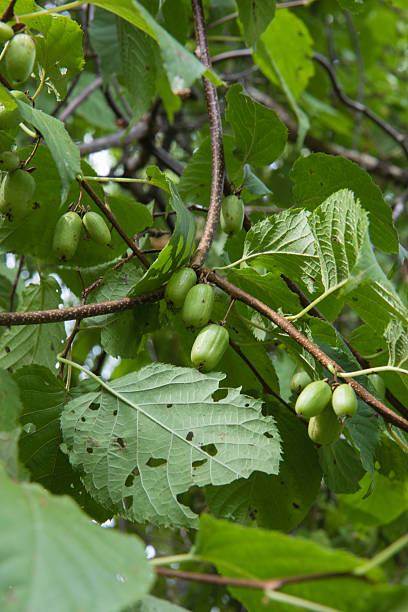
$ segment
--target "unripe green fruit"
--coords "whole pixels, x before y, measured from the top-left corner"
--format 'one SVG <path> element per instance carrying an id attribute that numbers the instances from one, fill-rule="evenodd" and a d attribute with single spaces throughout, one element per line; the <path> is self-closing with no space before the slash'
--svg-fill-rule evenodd
<path id="1" fill-rule="evenodd" d="M 25 82 L 30 76 L 33 69 L 36 53 L 36 49 L 34 41 L 28 34 L 17 34 L 10 42 L 5 55 L 5 60 L 6 70 L 9 77 L 14 83 L 21 84 Z"/>
<path id="2" fill-rule="evenodd" d="M 384 400 L 386 395 L 386 387 L 384 381 L 379 374 L 375 373 L 369 376 L 370 381 L 374 387 L 377 395 L 381 400 Z"/>
<path id="3" fill-rule="evenodd" d="M 3 22 L 0 22 L 0 43 L 3 44 L 14 36 L 14 32 L 11 26 Z"/>
<path id="4" fill-rule="evenodd" d="M 244 205 L 241 199 L 234 195 L 230 195 L 223 200 L 220 213 L 220 219 L 221 229 L 226 233 L 230 235 L 238 233 L 242 229 L 244 214 Z"/>
<path id="5" fill-rule="evenodd" d="M 211 324 L 202 329 L 197 336 L 191 350 L 191 360 L 194 366 L 204 372 L 208 372 L 214 369 L 221 359 L 229 344 L 229 334 L 225 327 L 215 324 Z"/>
<path id="6" fill-rule="evenodd" d="M 95 212 L 90 211 L 85 214 L 82 220 L 84 226 L 90 238 L 99 245 L 106 246 L 111 242 L 111 235 L 108 227 L 102 216 Z"/>
<path id="7" fill-rule="evenodd" d="M 182 307 L 188 292 L 197 282 L 197 277 L 195 271 L 191 268 L 186 267 L 178 270 L 172 275 L 165 289 L 165 298 L 167 303 L 174 308 L 180 308 Z"/>
<path id="8" fill-rule="evenodd" d="M 0 211 L 8 216 L 9 220 L 22 216 L 27 210 L 35 190 L 35 181 L 32 175 L 26 171 L 21 169 L 17 169 L 6 176 L 1 185 L 0 190 Z"/>
<path id="9" fill-rule="evenodd" d="M 0 169 L 4 171 L 12 172 L 20 167 L 21 162 L 19 156 L 15 153 L 11 151 L 5 151 L 0 153 Z"/>
<path id="10" fill-rule="evenodd" d="M 306 386 L 300 394 L 296 402 L 295 407 L 296 413 L 301 415 L 307 419 L 322 413 L 325 408 L 330 401 L 332 396 L 332 392 L 330 386 L 324 381 L 314 381 Z"/>
<path id="11" fill-rule="evenodd" d="M 343 428 L 343 425 L 338 420 L 330 404 L 322 413 L 311 418 L 308 425 L 308 434 L 311 440 L 316 443 L 322 445 L 329 445 L 335 442 L 339 438 Z"/>
<path id="12" fill-rule="evenodd" d="M 352 417 L 356 414 L 357 410 L 357 398 L 355 393 L 353 389 L 350 385 L 346 384 L 341 384 L 340 386 L 336 387 L 333 393 L 332 398 L 332 406 L 334 411 L 337 416 L 341 418 L 348 417 Z"/>
<path id="13" fill-rule="evenodd" d="M 210 318 L 214 302 L 214 292 L 212 287 L 207 284 L 199 284 L 192 287 L 188 292 L 185 299 L 182 310 L 182 318 L 187 327 L 202 327 L 207 324 Z"/>
<path id="14" fill-rule="evenodd" d="M 307 372 L 301 368 L 297 368 L 294 373 L 291 380 L 290 385 L 290 389 L 293 393 L 297 395 L 308 385 L 313 381 Z"/>
<path id="15" fill-rule="evenodd" d="M 66 261 L 73 257 L 77 249 L 80 237 L 82 225 L 81 217 L 75 212 L 67 212 L 58 219 L 55 230 L 53 240 L 53 250 L 59 259 Z"/>

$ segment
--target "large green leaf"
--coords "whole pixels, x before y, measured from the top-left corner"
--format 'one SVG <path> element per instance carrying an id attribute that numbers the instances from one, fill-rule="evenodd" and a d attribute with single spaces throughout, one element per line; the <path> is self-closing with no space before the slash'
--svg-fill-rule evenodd
<path id="1" fill-rule="evenodd" d="M 157 80 L 161 70 L 158 45 L 150 36 L 125 20 L 119 19 L 118 24 L 121 64 L 121 75 L 120 80 L 129 93 L 129 99 L 133 112 L 133 121 L 137 121 L 149 110 L 151 102 L 156 92 Z"/>
<path id="2" fill-rule="evenodd" d="M 272 272 L 277 265 L 281 273 L 296 281 L 300 281 L 311 293 L 320 295 L 321 300 L 347 283 L 358 257 L 367 231 L 366 214 L 354 200 L 352 193 L 347 190 L 341 190 L 331 196 L 311 214 L 303 210 L 296 209 L 282 212 L 257 223 L 247 234 L 245 242 L 243 259 L 252 265 L 264 267 Z M 335 308 L 336 315 L 340 303 L 336 303 Z"/>
<path id="3" fill-rule="evenodd" d="M 254 55 L 254 60 L 271 82 L 281 86 L 281 82 L 274 68 L 275 64 L 287 87 L 296 100 L 300 94 L 306 87 L 309 80 L 314 74 L 314 68 L 312 58 L 312 40 L 305 23 L 289 11 L 279 10 L 273 20 L 258 41 Z"/>
<path id="4" fill-rule="evenodd" d="M 200 558 L 214 564 L 222 575 L 247 579 L 261 580 L 323 572 L 350 571 L 362 564 L 363 560 L 339 549 L 326 549 L 311 541 L 277 532 L 239 526 L 212 518 L 204 513 L 200 521 L 200 527 L 194 551 Z M 286 586 L 281 592 L 325 605 L 342 612 L 372 612 L 372 608 L 367 608 L 365 600 L 376 587 L 360 579 L 350 577 L 346 578 L 294 583 Z M 268 602 L 264 592 L 251 589 L 229 587 L 233 596 L 241 602 L 249 612 L 273 611 L 277 612 L 293 610 L 293 606 L 275 601 Z M 384 582 L 383 574 L 377 569 L 372 572 L 370 577 L 379 582 Z"/>
<path id="5" fill-rule="evenodd" d="M 134 534 L 126 536 L 92 523 L 68 496 L 53 496 L 38 485 L 24 483 L 18 484 L 8 479 L 0 469 L 0 491 L 2 502 L 0 506 L 0 527 L 3 550 L 8 552 L 0 558 L 0 608 L 6 612 L 19 612 L 26 609 L 35 612 L 50 610 L 57 612 L 71 612 L 75 610 L 93 610 L 97 612 L 118 612 L 146 595 L 154 577 L 146 559 L 142 542 Z"/>
<path id="6" fill-rule="evenodd" d="M 274 16 L 275 12 L 276 0 L 257 0 L 250 2 L 246 0 L 237 0 L 237 2 L 239 17 L 244 29 L 245 39 L 246 46 L 252 46 L 256 41 L 259 36 L 267 27 Z"/>
<path id="7" fill-rule="evenodd" d="M 300 157 L 295 163 L 291 172 L 291 177 L 294 182 L 294 197 L 298 203 L 310 210 L 315 209 L 324 199 L 337 190 L 347 188 L 353 192 L 356 199 L 359 199 L 361 206 L 369 213 L 370 231 L 370 236 L 375 246 L 388 253 L 398 251 L 398 245 L 397 234 L 393 226 L 391 208 L 384 200 L 380 190 L 369 175 L 355 163 L 342 157 L 329 155 L 322 153 L 317 153 L 304 157 Z"/>
<path id="8" fill-rule="evenodd" d="M 0 338 L 0 367 L 13 369 L 29 364 L 36 363 L 54 369 L 56 361 L 56 355 L 60 352 L 62 341 L 65 337 L 64 323 L 14 326 L 6 330 Z M 37 285 L 29 285 L 24 291 L 20 307 L 21 311 L 41 310 L 58 308 L 60 301 L 60 288 L 56 280 L 49 275 Z"/>
<path id="9" fill-rule="evenodd" d="M 227 107 L 226 118 L 233 130 L 238 151 L 243 163 L 248 163 L 254 166 L 262 166 L 270 164 L 282 154 L 287 140 L 287 128 L 280 120 L 274 111 L 254 101 L 245 91 L 240 84 L 234 84 L 227 93 Z"/>
<path id="10" fill-rule="evenodd" d="M 269 397 L 267 405 L 268 411 L 274 415 L 282 440 L 283 457 L 280 466 L 279 475 L 269 475 L 258 472 L 253 473 L 247 480 L 240 480 L 222 487 L 206 487 L 206 499 L 212 514 L 217 517 L 233 520 L 243 524 L 253 524 L 264 528 L 291 531 L 305 516 L 320 490 L 322 475 L 316 451 L 307 435 L 306 425 L 290 414 L 287 408 L 283 408 Z"/>
<path id="11" fill-rule="evenodd" d="M 20 398 L 19 389 L 12 377 L 7 371 L 0 369 L 0 460 L 11 477 L 17 478 L 19 469 L 18 462 L 18 440 L 21 429 L 19 426 L 19 416 L 22 410 L 22 406 Z"/>
<path id="12" fill-rule="evenodd" d="M 239 390 L 229 389 L 225 398 L 215 402 L 212 397 L 224 375 L 219 373 L 201 374 L 192 368 L 180 368 L 160 363 L 154 363 L 136 372 L 115 380 L 92 393 L 85 393 L 68 403 L 62 415 L 63 433 L 72 465 L 81 469 L 87 489 L 101 504 L 125 515 L 138 522 L 148 520 L 154 524 L 170 523 L 174 525 L 195 526 L 197 521 L 195 513 L 178 501 L 177 496 L 189 490 L 192 485 L 225 484 L 240 478 L 246 478 L 255 470 L 273 473 L 278 471 L 280 452 L 279 436 L 272 417 L 262 417 L 260 401 L 240 394 Z"/>

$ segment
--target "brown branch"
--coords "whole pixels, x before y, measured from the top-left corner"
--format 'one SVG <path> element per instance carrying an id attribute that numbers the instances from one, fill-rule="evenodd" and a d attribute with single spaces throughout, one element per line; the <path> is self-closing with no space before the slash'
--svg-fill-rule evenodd
<path id="1" fill-rule="evenodd" d="M 60 113 L 59 119 L 64 122 L 87 97 L 96 90 L 102 86 L 102 77 L 97 77 L 93 82 L 80 93 L 77 97 L 72 100 L 64 110 Z"/>
<path id="2" fill-rule="evenodd" d="M 327 320 L 321 312 L 315 307 L 309 310 L 309 314 L 318 318 L 319 318 L 327 323 L 334 329 L 352 353 L 362 368 L 363 369 L 367 369 L 374 366 L 360 354 L 342 334 L 338 331 L 333 323 Z M 298 295 L 301 303 L 304 308 L 310 305 L 310 302 L 307 297 L 293 281 L 283 275 L 281 275 L 290 290 Z M 387 388 L 386 393 L 386 397 L 390 404 L 392 404 L 404 417 L 408 419 L 408 410 Z"/>
<path id="3" fill-rule="evenodd" d="M 115 147 L 122 148 L 146 136 L 148 129 L 148 120 L 144 120 L 139 122 L 129 130 L 125 129 L 113 134 L 109 134 L 93 140 L 89 142 L 84 142 L 79 145 L 80 154 L 81 156 Z"/>
<path id="4" fill-rule="evenodd" d="M 102 201 L 86 181 L 78 178 L 79 183 L 88 194 L 121 236 L 126 244 L 128 245 L 136 256 L 146 268 L 150 268 L 150 263 L 137 246 L 119 224 L 115 216 L 110 210 Z"/>
<path id="5" fill-rule="evenodd" d="M 10 295 L 10 312 L 14 311 L 13 310 L 14 300 L 17 287 L 24 263 L 25 257 L 23 254 L 20 259 L 20 260 L 16 276 L 13 283 L 12 288 Z"/>
<path id="6" fill-rule="evenodd" d="M 408 147 L 406 135 L 401 132 L 385 121 L 365 105 L 352 99 L 345 94 L 336 76 L 332 65 L 327 58 L 316 52 L 313 55 L 313 59 L 321 65 L 325 69 L 328 74 L 336 94 L 343 103 L 350 108 L 364 115 L 392 138 L 401 148 L 408 159 Z"/>
<path id="7" fill-rule="evenodd" d="M 0 21 L 4 22 L 8 22 L 9 21 L 13 18 L 14 14 L 14 8 L 17 1 L 18 0 L 11 0 L 8 6 L 2 15 L 0 19 Z"/>
<path id="8" fill-rule="evenodd" d="M 269 319 L 290 336 L 300 345 L 325 367 L 332 367 L 339 372 L 345 371 L 334 361 L 330 358 L 286 319 L 262 302 L 237 287 L 211 270 L 204 269 L 200 271 L 200 276 L 215 284 L 232 297 L 248 305 Z M 408 420 L 397 414 L 381 402 L 352 378 L 343 379 L 349 384 L 360 397 L 387 421 L 391 423 L 398 428 L 408 432 Z"/>
<path id="9" fill-rule="evenodd" d="M 3 74 L 0 73 L 0 82 L 4 85 L 6 89 L 11 90 L 13 89 L 13 87 Z"/>
<path id="10" fill-rule="evenodd" d="M 267 591 L 278 590 L 289 584 L 337 578 L 354 578 L 360 580 L 368 580 L 366 576 L 356 576 L 351 572 L 347 571 L 337 572 L 325 572 L 313 574 L 284 577 L 280 578 L 265 580 L 258 580 L 227 577 L 221 576 L 217 574 L 208 574 L 177 570 L 174 570 L 162 567 L 155 567 L 156 574 L 169 578 L 201 582 L 205 583 L 254 589 Z"/>
<path id="11" fill-rule="evenodd" d="M 196 267 L 200 267 L 204 262 L 210 249 L 218 224 L 223 190 L 225 169 L 221 119 L 216 89 L 214 85 L 203 76 L 203 83 L 209 118 L 212 156 L 212 165 L 211 188 L 209 211 L 203 233 L 193 259 L 192 264 Z M 211 67 L 202 4 L 201 0 L 192 0 L 192 7 L 194 19 L 195 36 L 197 46 L 196 55 L 205 66 Z"/>
<path id="12" fill-rule="evenodd" d="M 38 324 L 44 324 L 85 318 L 125 311 L 136 307 L 143 304 L 156 302 L 162 299 L 164 295 L 164 287 L 132 297 L 126 297 L 115 300 L 59 309 L 45 310 L 22 312 L 0 312 L 0 325 L 10 326 Z"/>
<path id="13" fill-rule="evenodd" d="M 329 154 L 342 156 L 358 164 L 369 173 L 376 174 L 384 178 L 389 179 L 406 186 L 408 182 L 408 171 L 395 165 L 376 158 L 371 155 L 347 149 L 339 145 L 326 141 L 322 141 L 308 134 L 305 139 L 305 144 L 310 150 L 322 152 Z M 249 95 L 262 104 L 274 110 L 282 121 L 288 127 L 288 139 L 295 142 L 297 138 L 297 126 L 285 109 L 275 102 L 273 98 L 250 85 L 246 85 L 246 89 Z"/>

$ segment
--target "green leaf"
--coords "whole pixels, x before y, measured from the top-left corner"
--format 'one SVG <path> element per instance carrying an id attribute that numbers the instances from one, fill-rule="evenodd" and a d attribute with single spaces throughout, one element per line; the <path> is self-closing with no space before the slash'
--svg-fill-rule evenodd
<path id="1" fill-rule="evenodd" d="M 146 560 L 142 542 L 134 535 L 124 535 L 92 523 L 68 496 L 53 496 L 38 485 L 13 482 L 0 472 L 0 491 L 2 502 L 0 509 L 1 539 L 8 554 L 1 559 L 0 570 L 0 608 L 16 612 L 21 610 L 67 612 L 74 610 L 86 609 L 98 612 L 117 612 L 145 596 L 153 580 L 153 574 Z"/>
<path id="2" fill-rule="evenodd" d="M 62 122 L 42 111 L 34 108 L 27 104 L 16 99 L 16 102 L 23 120 L 31 124 L 40 132 L 46 143 L 54 160 L 57 169 L 61 178 L 61 183 L 60 202 L 63 203 L 67 197 L 71 184 L 75 177 L 81 173 L 79 149 L 71 139 Z"/>
<path id="3" fill-rule="evenodd" d="M 368 7 L 371 3 L 370 0 L 337 0 L 341 8 L 348 10 L 356 14 L 364 12 Z"/>
<path id="4" fill-rule="evenodd" d="M 360 482 L 361 489 L 352 495 L 339 496 L 341 509 L 349 522 L 364 529 L 387 524 L 391 522 L 408 509 L 408 477 L 406 467 L 406 454 L 390 439 L 384 436 L 377 452 L 378 469 L 375 470 L 373 487 L 369 497 L 366 493 L 371 483 L 367 474 Z"/>
<path id="5" fill-rule="evenodd" d="M 107 103 L 104 95 L 100 89 L 96 89 L 75 109 L 75 115 L 81 117 L 91 125 L 102 129 L 106 132 L 112 132 L 117 131 L 116 116 Z M 78 82 L 75 87 L 75 95 L 80 95 L 95 79 L 95 74 L 86 71 L 81 74 Z"/>
<path id="6" fill-rule="evenodd" d="M 180 196 L 173 182 L 163 174 L 161 174 L 160 180 L 164 180 L 171 195 L 169 203 L 172 209 L 176 211 L 176 224 L 172 234 L 167 244 L 139 282 L 131 289 L 130 295 L 135 295 L 158 288 L 166 282 L 174 271 L 188 261 L 192 251 L 195 235 L 195 226 L 194 217 L 181 200 Z M 148 168 L 148 172 L 151 172 L 151 168 Z"/>
<path id="7" fill-rule="evenodd" d="M 152 304 L 141 305 L 131 310 L 124 312 L 112 317 L 107 325 L 102 328 L 101 333 L 101 344 L 103 349 L 110 355 L 115 357 L 134 358 L 137 354 L 144 335 L 149 332 L 158 329 L 162 326 L 162 321 L 160 315 L 160 305 L 156 303 Z"/>
<path id="8" fill-rule="evenodd" d="M 159 598 L 149 595 L 142 600 L 133 607 L 131 612 L 182 612 L 186 610 L 186 609 L 174 604 Z"/>
<path id="9" fill-rule="evenodd" d="M 254 55 L 254 60 L 268 79 L 276 85 L 282 86 L 273 66 L 274 62 L 286 85 L 296 100 L 307 85 L 314 72 L 312 57 L 312 40 L 306 25 L 290 11 L 279 10 L 273 20 L 258 41 Z"/>
<path id="10" fill-rule="evenodd" d="M 225 375 L 218 373 L 204 375 L 191 368 L 177 368 L 168 364 L 154 363 L 136 372 L 115 380 L 92 393 L 85 393 L 67 404 L 62 417 L 63 433 L 72 465 L 82 470 L 84 482 L 88 490 L 101 504 L 138 522 L 149 520 L 153 524 L 196 526 L 196 515 L 178 501 L 177 496 L 189 490 L 192 485 L 225 484 L 240 478 L 247 478 L 254 470 L 277 473 L 280 454 L 279 436 L 272 417 L 262 417 L 261 402 L 240 394 L 239 390 L 229 389 L 226 397 L 216 402 L 211 398 Z M 126 498 L 126 510 L 122 506 Z"/>
<path id="11" fill-rule="evenodd" d="M 365 473 L 358 455 L 351 445 L 345 439 L 341 439 L 333 444 L 321 447 L 318 452 L 320 461 L 324 475 L 325 482 L 328 488 L 334 493 L 355 493 L 360 487 L 359 482 Z"/>
<path id="12" fill-rule="evenodd" d="M 12 377 L 7 371 L 0 369 L 0 461 L 4 466 L 11 478 L 18 478 L 19 474 L 18 453 L 18 440 L 21 430 L 19 426 L 19 416 L 22 410 L 22 406 L 20 398 L 19 389 Z"/>
<path id="13" fill-rule="evenodd" d="M 6 330 L 0 338 L 0 367 L 7 369 L 20 367 L 24 365 L 35 363 L 54 369 L 56 361 L 56 355 L 61 351 L 61 343 L 65 336 L 64 323 L 15 326 Z M 61 301 L 60 294 L 60 288 L 56 280 L 49 275 L 37 285 L 30 285 L 24 290 L 20 306 L 22 312 L 35 310 L 56 309 Z"/>
<path id="14" fill-rule="evenodd" d="M 237 4 L 240 20 L 244 28 L 245 38 L 245 42 L 247 46 L 251 47 L 266 28 L 274 17 L 275 13 L 276 0 L 256 0 L 252 2 L 248 2 L 247 0 L 237 0 Z"/>
<path id="15" fill-rule="evenodd" d="M 72 78 L 82 70 L 84 64 L 82 34 L 81 26 L 68 16 L 56 15 L 43 15 L 29 18 L 25 21 L 31 30 L 40 32 L 43 36 L 36 36 L 36 58 L 38 63 L 44 71 L 47 79 L 62 97 L 66 94 L 67 85 Z"/>
<path id="16" fill-rule="evenodd" d="M 277 532 L 238 526 L 202 514 L 200 521 L 200 528 L 196 541 L 194 552 L 201 558 L 215 565 L 219 573 L 225 576 L 261 580 L 323 572 L 350 571 L 362 564 L 362 560 L 344 551 L 337 549 L 330 550 L 303 538 Z M 288 594 L 332 607 L 336 610 L 359 612 L 367 609 L 364 605 L 364 600 L 375 587 L 367 582 L 350 577 L 348 578 L 294 583 L 285 586 L 282 595 Z M 266 603 L 265 594 L 262 590 L 228 587 L 231 594 L 242 603 L 249 612 L 273 611 L 278 612 L 290 610 L 287 604 L 275 602 Z M 378 582 L 384 582 L 383 573 L 376 569 L 370 576 Z"/>
<path id="17" fill-rule="evenodd" d="M 118 35 L 117 18 L 115 14 L 95 6 L 95 13 L 88 30 L 92 47 L 98 55 L 101 61 L 101 67 L 104 85 L 108 84 L 112 76 L 121 72 L 121 66 L 120 49 Z"/>
<path id="18" fill-rule="evenodd" d="M 288 532 L 302 521 L 316 498 L 321 486 L 322 474 L 315 449 L 307 434 L 305 425 L 289 413 L 288 409 L 281 406 L 269 396 L 267 405 L 268 411 L 274 415 L 282 441 L 283 457 L 280 464 L 279 475 L 269 475 L 258 472 L 253 473 L 247 480 L 240 480 L 222 487 L 206 487 L 206 499 L 212 514 L 217 517 L 236 521 L 243 524 L 250 524 L 267 529 L 275 529 Z"/>
<path id="19" fill-rule="evenodd" d="M 367 173 L 356 164 L 342 157 L 317 153 L 304 157 L 300 157 L 295 163 L 291 172 L 291 177 L 294 183 L 294 196 L 298 203 L 310 210 L 314 209 L 328 196 L 339 189 L 348 188 L 354 193 L 355 198 L 359 200 L 362 207 L 369 212 L 370 236 L 375 246 L 388 253 L 398 251 L 398 242 L 397 235 L 392 223 L 392 214 L 390 206 L 385 203 L 380 190 Z"/>
<path id="20" fill-rule="evenodd" d="M 118 24 L 121 64 L 121 73 L 120 82 L 126 87 L 129 94 L 128 98 L 133 111 L 132 121 L 137 121 L 149 110 L 152 99 L 156 92 L 156 81 L 161 70 L 158 45 L 149 35 L 124 20 L 119 19 Z"/>
<path id="21" fill-rule="evenodd" d="M 274 111 L 254 101 L 245 91 L 240 84 L 235 84 L 227 91 L 227 107 L 226 118 L 233 130 L 236 144 L 243 162 L 256 166 L 262 166 L 272 163 L 283 153 L 287 139 L 287 128 L 280 120 Z"/>

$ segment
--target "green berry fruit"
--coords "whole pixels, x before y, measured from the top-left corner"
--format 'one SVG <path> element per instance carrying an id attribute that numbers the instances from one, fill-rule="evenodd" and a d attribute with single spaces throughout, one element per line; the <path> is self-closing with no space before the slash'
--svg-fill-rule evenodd
<path id="1" fill-rule="evenodd" d="M 85 214 L 82 221 L 87 233 L 92 240 L 98 244 L 103 246 L 107 246 L 111 241 L 111 235 L 108 227 L 103 217 L 97 213 L 92 211 Z"/>
<path id="2" fill-rule="evenodd" d="M 194 366 L 204 372 L 209 372 L 215 368 L 224 354 L 229 344 L 229 334 L 225 327 L 216 324 L 212 324 L 205 327 L 200 331 L 195 340 L 191 350 L 191 360 Z"/>
<path id="3" fill-rule="evenodd" d="M 337 416 L 341 418 L 348 417 L 352 417 L 356 414 L 357 410 L 357 398 L 355 393 L 353 389 L 350 385 L 346 384 L 341 384 L 340 386 L 336 387 L 333 393 L 332 398 L 332 406 L 334 411 Z"/>
<path id="4" fill-rule="evenodd" d="M 19 124 L 21 120 L 21 116 L 18 107 L 11 110 L 7 110 L 4 105 L 0 104 L 0 130 L 7 130 L 16 128 Z"/>
<path id="5" fill-rule="evenodd" d="M 29 105 L 33 106 L 33 102 L 29 99 L 25 93 L 19 90 L 12 90 L 8 92 L 15 98 Z"/>
<path id="6" fill-rule="evenodd" d="M 34 41 L 31 36 L 24 34 L 17 34 L 11 40 L 5 55 L 5 64 L 7 73 L 11 81 L 17 84 L 23 84 L 30 76 L 33 69 L 36 53 L 36 49 Z"/>
<path id="7" fill-rule="evenodd" d="M 182 307 L 188 292 L 197 282 L 197 277 L 195 271 L 191 268 L 185 267 L 176 271 L 171 277 L 165 289 L 165 299 L 169 306 L 177 309 Z"/>
<path id="8" fill-rule="evenodd" d="M 369 379 L 372 384 L 375 388 L 376 394 L 381 400 L 384 400 L 386 395 L 386 387 L 384 381 L 379 374 L 375 373 L 369 376 Z"/>
<path id="9" fill-rule="evenodd" d="M 35 181 L 32 175 L 26 171 L 21 169 L 16 169 L 15 171 L 8 174 L 3 181 L 0 188 L 0 210 L 3 214 L 7 215 L 10 221 L 21 216 L 26 212 L 34 194 L 35 188 Z"/>
<path id="10" fill-rule="evenodd" d="M 224 199 L 221 206 L 220 219 L 221 229 L 226 233 L 230 235 L 238 233 L 242 228 L 244 216 L 244 205 L 241 199 L 234 195 L 230 195 Z"/>
<path id="11" fill-rule="evenodd" d="M 340 437 L 343 427 L 343 426 L 338 420 L 331 406 L 328 405 L 323 412 L 318 415 L 311 418 L 308 425 L 308 434 L 310 439 L 314 442 L 321 445 L 329 445 L 335 442 Z"/>
<path id="12" fill-rule="evenodd" d="M 11 26 L 3 22 L 0 22 L 0 43 L 3 44 L 9 40 L 14 36 L 14 32 Z"/>
<path id="13" fill-rule="evenodd" d="M 296 413 L 308 419 L 321 413 L 326 407 L 330 401 L 332 396 L 332 392 L 330 386 L 324 381 L 314 381 L 306 386 L 300 394 L 296 402 L 295 407 Z"/>
<path id="14" fill-rule="evenodd" d="M 199 284 L 192 287 L 187 293 L 182 310 L 182 319 L 187 327 L 195 327 L 197 328 L 205 326 L 208 322 L 210 318 L 214 302 L 214 292 L 212 287 L 207 284 Z"/>
<path id="15" fill-rule="evenodd" d="M 82 223 L 81 217 L 75 212 L 67 212 L 58 219 L 54 233 L 53 242 L 53 250 L 59 259 L 66 261 L 73 257 L 77 249 L 81 233 Z"/>
<path id="16" fill-rule="evenodd" d="M 294 373 L 291 380 L 290 385 L 290 389 L 293 393 L 297 395 L 308 385 L 312 382 L 312 380 L 308 373 L 302 368 L 297 368 Z"/>
<path id="17" fill-rule="evenodd" d="M 15 153 L 11 151 L 0 152 L 0 170 L 10 172 L 17 170 L 21 163 L 19 156 Z"/>

